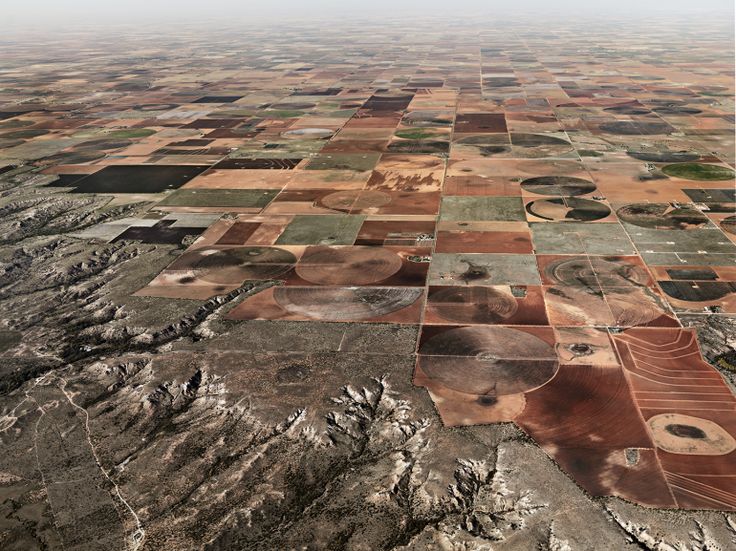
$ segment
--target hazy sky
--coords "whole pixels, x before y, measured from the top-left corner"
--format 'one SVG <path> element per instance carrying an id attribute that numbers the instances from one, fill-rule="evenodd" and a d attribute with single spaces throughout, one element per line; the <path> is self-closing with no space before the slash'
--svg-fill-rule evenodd
<path id="1" fill-rule="evenodd" d="M 166 20 L 195 22 L 210 19 L 253 22 L 262 20 L 327 18 L 351 16 L 378 18 L 406 17 L 414 13 L 457 18 L 483 12 L 491 12 L 500 16 L 521 10 L 542 13 L 556 13 L 572 17 L 588 14 L 601 15 L 607 14 L 635 18 L 644 12 L 675 13 L 693 13 L 701 15 L 733 14 L 733 0 L 117 0 L 2 0 L 0 14 L 5 22 L 18 25 L 40 23 L 60 25 L 69 21 L 80 23 L 126 23 L 139 21 L 150 22 Z"/>

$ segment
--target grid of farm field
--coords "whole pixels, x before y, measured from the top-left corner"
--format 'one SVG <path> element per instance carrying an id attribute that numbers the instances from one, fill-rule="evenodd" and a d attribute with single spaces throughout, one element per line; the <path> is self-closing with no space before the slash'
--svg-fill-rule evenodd
<path id="1" fill-rule="evenodd" d="M 33 536 L 23 522 L 0 521 L 0 533 L 80 550 L 93 541 L 130 548 L 213 549 L 308 549 L 427 549 L 443 539 L 510 548 L 523 531 L 540 530 L 533 542 L 557 540 L 612 549 L 668 522 L 659 509 L 686 520 L 667 545 L 687 540 L 692 519 L 716 541 L 727 541 L 736 505 L 736 244 L 733 45 L 728 29 L 703 29 L 648 20 L 629 27 L 571 23 L 547 28 L 510 21 L 501 27 L 419 20 L 411 27 L 385 25 L 287 29 L 279 35 L 256 29 L 117 38 L 74 49 L 84 32 L 70 32 L 62 52 L 44 59 L 44 41 L 9 44 L 0 65 L 1 357 L 3 362 L 0 433 L 10 452 L 0 462 L 0 499 L 13 499 L 46 533 Z M 587 532 L 553 505 L 560 495 L 588 510 Z M 368 504 L 377 511 L 371 519 L 330 521 L 342 507 L 357 511 Z M 338 546 L 363 530 L 365 547 Z M 33 507 L 31 494 L 42 490 L 48 509 Z M 18 460 L 32 448 L 33 464 Z"/>

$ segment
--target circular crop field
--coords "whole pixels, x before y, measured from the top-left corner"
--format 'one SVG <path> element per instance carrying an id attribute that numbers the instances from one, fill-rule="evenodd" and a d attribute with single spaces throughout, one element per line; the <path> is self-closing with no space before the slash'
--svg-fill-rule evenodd
<path id="1" fill-rule="evenodd" d="M 662 172 L 667 175 L 673 177 L 691 180 L 713 181 L 724 180 L 728 180 L 734 178 L 734 171 L 728 167 L 717 165 L 698 163 L 680 163 L 668 165 L 662 168 Z"/>

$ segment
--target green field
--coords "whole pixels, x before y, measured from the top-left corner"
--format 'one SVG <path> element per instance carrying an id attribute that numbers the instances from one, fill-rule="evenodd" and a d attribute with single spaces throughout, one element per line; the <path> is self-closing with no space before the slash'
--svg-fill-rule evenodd
<path id="1" fill-rule="evenodd" d="M 691 180 L 709 181 L 728 180 L 734 178 L 735 174 L 733 170 L 727 167 L 716 165 L 696 163 L 680 163 L 668 165 L 662 168 L 662 172 L 667 175 L 673 177 Z"/>
<path id="2" fill-rule="evenodd" d="M 415 130 L 401 130 L 396 132 L 395 135 L 400 138 L 415 140 L 420 140 L 436 136 L 435 132 L 424 130 L 419 129 Z"/>

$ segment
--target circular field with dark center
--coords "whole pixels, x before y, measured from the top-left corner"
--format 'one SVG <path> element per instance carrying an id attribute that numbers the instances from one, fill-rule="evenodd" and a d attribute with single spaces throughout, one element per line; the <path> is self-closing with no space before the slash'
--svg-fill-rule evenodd
<path id="1" fill-rule="evenodd" d="M 542 219 L 552 221 L 566 221 L 585 222 L 598 220 L 607 217 L 611 212 L 609 208 L 604 204 L 593 200 L 570 197 L 561 197 L 561 198 L 537 200 L 527 204 L 526 209 L 530 214 Z"/>
<path id="2" fill-rule="evenodd" d="M 662 172 L 668 176 L 684 179 L 698 181 L 720 181 L 733 179 L 736 173 L 728 167 L 718 165 L 699 163 L 680 163 L 668 165 L 662 168 Z"/>
<path id="3" fill-rule="evenodd" d="M 670 229 L 685 230 L 703 227 L 709 223 L 708 218 L 699 211 L 691 207 L 681 207 L 675 208 L 667 203 L 635 203 L 619 208 L 617 214 L 620 220 L 636 226 L 653 229 Z"/>
<path id="4" fill-rule="evenodd" d="M 239 284 L 247 280 L 259 280 L 275 278 L 284 274 L 290 270 L 296 262 L 296 257 L 290 252 L 281 248 L 259 247 L 239 247 L 228 249 L 202 249 L 185 253 L 169 267 L 169 269 L 184 270 L 193 270 L 197 278 L 211 283 L 222 284 Z"/>
<path id="5" fill-rule="evenodd" d="M 431 295 L 431 303 L 439 315 L 445 320 L 458 323 L 473 323 L 490 324 L 501 323 L 515 314 L 518 310 L 518 304 L 516 300 L 510 293 L 489 287 L 447 287 Z"/>
<path id="6" fill-rule="evenodd" d="M 497 396 L 522 393 L 543 385 L 553 377 L 558 367 L 557 358 L 553 347 L 541 339 L 523 331 L 505 327 L 479 326 L 453 329 L 439 334 L 431 338 L 421 346 L 419 360 L 422 371 L 434 381 L 450 389 L 468 394 Z"/>
<path id="7" fill-rule="evenodd" d="M 720 425 L 708 419 L 677 413 L 666 413 L 653 416 L 647 422 L 655 444 L 659 448 L 674 454 L 719 456 L 728 454 L 736 450 L 736 440 Z"/>
<path id="8" fill-rule="evenodd" d="M 596 188 L 595 184 L 587 180 L 581 178 L 565 176 L 543 176 L 523 180 L 520 185 L 526 191 L 542 195 L 569 197 L 583 195 L 593 192 Z"/>
<path id="9" fill-rule="evenodd" d="M 308 248 L 296 268 L 296 272 L 303 280 L 319 285 L 366 285 L 379 282 L 389 278 L 400 270 L 402 266 L 402 260 L 399 255 L 390 250 L 378 247 L 358 246 L 339 248 L 326 246 L 317 246 Z"/>
<path id="10" fill-rule="evenodd" d="M 327 321 L 358 321 L 381 317 L 401 310 L 415 303 L 422 296 L 422 290 L 417 288 L 378 288 L 372 287 L 328 288 L 277 287 L 274 291 L 274 298 L 279 305 L 290 313 L 313 319 Z"/>
<path id="11" fill-rule="evenodd" d="M 679 300 L 690 302 L 705 302 L 719 300 L 736 291 L 736 284 L 727 282 L 720 282 L 666 281 L 660 281 L 659 284 L 663 291 L 672 298 Z"/>

